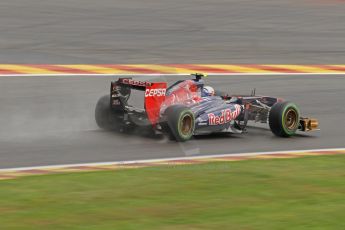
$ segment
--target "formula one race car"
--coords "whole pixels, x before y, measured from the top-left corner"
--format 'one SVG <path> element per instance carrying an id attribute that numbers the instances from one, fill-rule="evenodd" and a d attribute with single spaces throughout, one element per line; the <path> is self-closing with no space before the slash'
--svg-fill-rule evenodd
<path id="1" fill-rule="evenodd" d="M 151 82 L 136 80 L 129 78 L 121 78 L 111 83 L 110 95 L 107 95 L 100 98 L 96 106 L 95 113 L 95 118 L 99 127 L 105 129 L 115 129 L 122 130 L 145 126 L 156 132 L 160 132 L 165 133 L 177 141 L 186 141 L 195 135 L 201 135 L 221 132 L 238 133 L 242 133 L 246 131 L 248 121 L 252 121 L 264 123 L 268 123 L 271 130 L 276 136 L 287 137 L 294 135 L 297 130 L 304 131 L 314 130 L 318 128 L 318 120 L 309 118 L 302 117 L 297 106 L 293 103 L 279 98 L 267 96 L 259 96 L 255 95 L 255 90 L 249 95 L 229 95 L 216 91 L 211 86 L 204 86 L 203 74 L 192 74 L 193 79 L 184 80 L 180 80 L 168 87 L 166 82 Z M 144 109 L 137 108 L 128 104 L 128 101 L 132 90 L 139 90 L 144 91 Z"/>

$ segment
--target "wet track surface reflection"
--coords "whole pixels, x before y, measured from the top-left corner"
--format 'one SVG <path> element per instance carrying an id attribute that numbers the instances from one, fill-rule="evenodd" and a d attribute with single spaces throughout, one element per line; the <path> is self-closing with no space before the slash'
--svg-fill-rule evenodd
<path id="1" fill-rule="evenodd" d="M 345 109 L 343 98 L 345 98 L 345 76 L 212 76 L 205 80 L 212 86 L 231 93 L 249 93 L 252 88 L 256 88 L 258 94 L 282 97 L 298 104 L 302 113 L 319 119 L 321 131 L 300 134 L 292 138 L 276 138 L 270 131 L 267 126 L 260 124 L 256 127 L 249 127 L 246 134 L 217 134 L 197 137 L 186 143 L 177 143 L 164 136 L 151 136 L 135 133 L 130 134 L 99 130 L 94 120 L 94 109 L 97 99 L 108 92 L 110 82 L 114 77 L 85 76 L 75 77 L 50 77 L 0 77 L 1 106 L 0 117 L 0 168 L 40 165 L 130 160 L 211 154 L 300 149 L 343 147 L 344 139 L 343 132 L 345 124 L 342 120 Z M 156 80 L 166 80 L 171 83 L 185 77 L 165 77 Z M 133 101 L 141 102 L 143 98 L 134 96 Z M 26 87 L 18 87 L 19 84 Z"/>

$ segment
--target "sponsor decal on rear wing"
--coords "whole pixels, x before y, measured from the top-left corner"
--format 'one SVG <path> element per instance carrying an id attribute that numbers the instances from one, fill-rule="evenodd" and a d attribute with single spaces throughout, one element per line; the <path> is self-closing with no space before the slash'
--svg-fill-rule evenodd
<path id="1" fill-rule="evenodd" d="M 145 81 L 135 80 L 134 80 L 130 78 L 119 78 L 117 82 L 118 85 L 128 86 L 128 87 L 139 90 L 144 90 L 147 88 L 145 87 L 150 87 L 153 83 Z"/>
<path id="2" fill-rule="evenodd" d="M 111 89 L 112 87 L 112 95 L 116 95 L 115 91 L 116 92 L 120 92 L 122 90 L 119 88 L 127 88 L 143 91 L 145 91 L 144 96 L 144 105 L 146 114 L 149 121 L 154 126 L 159 122 L 161 106 L 165 99 L 167 84 L 166 82 L 151 82 L 136 80 L 131 79 L 133 78 L 119 78 L 116 82 L 112 82 Z"/>
<path id="3" fill-rule="evenodd" d="M 159 122 L 161 105 L 165 100 L 165 99 L 167 84 L 166 82 L 158 82 L 154 83 L 151 83 L 151 85 L 146 87 L 145 94 L 145 110 L 147 114 L 148 118 L 153 126 L 154 126 Z"/>

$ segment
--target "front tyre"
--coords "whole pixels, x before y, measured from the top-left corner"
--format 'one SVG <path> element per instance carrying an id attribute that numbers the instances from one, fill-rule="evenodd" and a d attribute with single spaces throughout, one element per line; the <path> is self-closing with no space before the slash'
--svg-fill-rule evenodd
<path id="1" fill-rule="evenodd" d="M 98 100 L 95 110 L 95 119 L 98 126 L 103 129 L 108 130 L 114 130 L 119 128 L 120 126 L 120 121 L 118 112 L 116 112 L 110 108 L 110 97 L 109 95 L 105 95 Z"/>
<path id="2" fill-rule="evenodd" d="M 170 131 L 175 140 L 179 142 L 183 142 L 189 140 L 193 135 L 195 127 L 195 118 L 193 113 L 188 107 L 181 105 L 173 105 L 166 109 L 167 121 Z"/>
<path id="3" fill-rule="evenodd" d="M 283 137 L 288 137 L 293 136 L 296 132 L 298 128 L 299 124 L 300 115 L 298 107 L 293 103 L 287 101 L 285 102 L 279 102 L 273 105 L 269 113 L 269 126 L 271 130 L 276 136 Z"/>

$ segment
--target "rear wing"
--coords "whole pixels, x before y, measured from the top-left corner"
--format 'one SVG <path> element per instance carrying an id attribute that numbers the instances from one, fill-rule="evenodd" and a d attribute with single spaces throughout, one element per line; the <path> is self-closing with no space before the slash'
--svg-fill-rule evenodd
<path id="1" fill-rule="evenodd" d="M 159 122 L 160 112 L 161 106 L 165 99 L 167 84 L 166 82 L 151 82 L 135 80 L 131 78 L 119 78 L 117 81 L 111 82 L 111 107 L 115 109 L 119 109 L 120 108 L 127 112 L 129 108 L 134 108 L 127 104 L 132 89 L 136 90 L 145 91 L 144 96 L 144 103 L 145 113 L 150 123 L 154 126 Z"/>
<path id="2" fill-rule="evenodd" d="M 144 81 L 134 80 L 131 78 L 120 78 L 116 81 L 111 83 L 113 84 L 115 83 L 117 85 L 130 88 L 132 89 L 141 90 L 145 90 L 147 86 L 148 87 L 152 85 L 152 83 L 150 82 Z"/>

